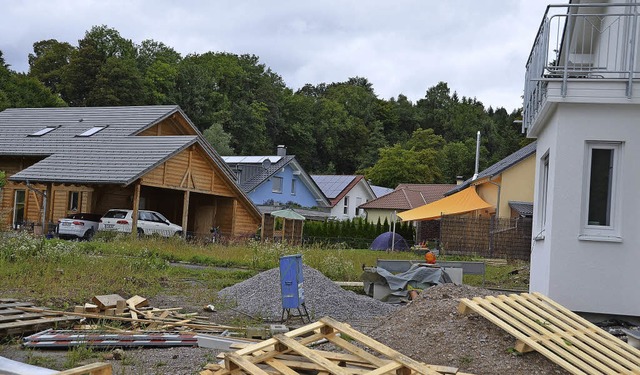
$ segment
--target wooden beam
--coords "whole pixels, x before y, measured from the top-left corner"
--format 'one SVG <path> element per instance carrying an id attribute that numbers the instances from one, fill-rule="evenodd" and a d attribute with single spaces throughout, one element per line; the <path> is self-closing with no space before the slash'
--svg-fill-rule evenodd
<path id="1" fill-rule="evenodd" d="M 236 199 L 233 200 L 232 215 L 233 220 L 232 218 L 231 236 L 235 236 L 236 233 L 235 232 L 237 217 L 237 212 L 238 200 Z"/>
<path id="2" fill-rule="evenodd" d="M 182 228 L 183 228 L 182 235 L 183 238 L 187 238 L 186 237 L 188 222 L 189 207 L 190 197 L 190 191 L 186 191 L 185 190 L 183 199 Z"/>
<path id="3" fill-rule="evenodd" d="M 134 190 L 133 202 L 132 223 L 131 234 L 133 235 L 137 235 L 137 230 L 138 214 L 141 188 L 140 181 L 138 180 L 135 185 Z"/>

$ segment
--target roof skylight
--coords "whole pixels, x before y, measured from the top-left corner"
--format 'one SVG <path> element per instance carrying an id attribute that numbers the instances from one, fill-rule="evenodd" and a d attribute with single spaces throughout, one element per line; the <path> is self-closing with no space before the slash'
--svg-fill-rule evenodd
<path id="1" fill-rule="evenodd" d="M 106 128 L 106 126 L 96 126 L 89 129 L 82 133 L 77 135 L 79 137 L 88 137 L 93 135 L 97 133 Z"/>
<path id="2" fill-rule="evenodd" d="M 29 135 L 29 136 L 38 137 L 42 136 L 52 131 L 58 127 L 56 126 L 49 126 L 44 128 Z"/>

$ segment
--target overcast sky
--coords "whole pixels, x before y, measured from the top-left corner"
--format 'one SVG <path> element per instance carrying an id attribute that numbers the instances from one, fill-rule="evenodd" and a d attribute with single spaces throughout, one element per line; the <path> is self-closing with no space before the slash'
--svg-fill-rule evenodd
<path id="1" fill-rule="evenodd" d="M 97 0 L 0 0 L 2 19 L 0 23 L 0 49 L 13 70 L 26 72 L 28 68 L 27 58 L 35 41 L 55 39 L 75 45 L 93 25 L 106 25 L 119 31 L 122 36 L 137 44 L 146 39 L 154 39 L 172 47 L 183 55 L 211 51 L 254 54 L 260 57 L 260 61 L 282 76 L 288 87 L 296 89 L 307 83 L 313 84 L 339 82 L 355 76 L 365 77 L 372 83 L 378 97 L 385 99 L 403 94 L 413 101 L 423 98 L 427 89 L 442 80 L 461 96 L 474 97 L 488 106 L 503 107 L 510 111 L 521 106 L 526 61 L 548 0 L 480 0 L 332 1 L 328 0 L 300 1 L 129 0 L 123 1 Z"/>

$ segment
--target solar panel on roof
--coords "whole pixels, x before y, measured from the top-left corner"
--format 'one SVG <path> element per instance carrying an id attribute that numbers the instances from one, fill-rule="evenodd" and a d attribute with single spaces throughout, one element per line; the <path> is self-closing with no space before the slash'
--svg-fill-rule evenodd
<path id="1" fill-rule="evenodd" d="M 340 175 L 314 175 L 312 177 L 325 196 L 330 199 L 335 198 L 354 180 L 355 176 L 349 175 L 344 176 Z"/>

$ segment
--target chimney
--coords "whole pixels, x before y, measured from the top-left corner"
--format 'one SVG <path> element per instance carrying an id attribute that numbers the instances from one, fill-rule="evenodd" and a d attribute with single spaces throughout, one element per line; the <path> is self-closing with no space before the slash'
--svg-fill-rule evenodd
<path id="1" fill-rule="evenodd" d="M 286 156 L 286 149 L 285 145 L 278 145 L 277 148 L 277 156 Z"/>
<path id="2" fill-rule="evenodd" d="M 458 186 L 463 184 L 464 180 L 463 176 L 456 176 L 456 185 L 458 185 Z"/>

